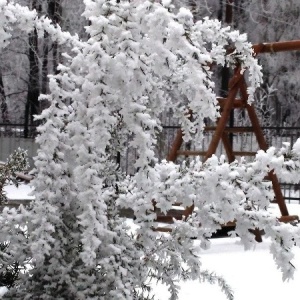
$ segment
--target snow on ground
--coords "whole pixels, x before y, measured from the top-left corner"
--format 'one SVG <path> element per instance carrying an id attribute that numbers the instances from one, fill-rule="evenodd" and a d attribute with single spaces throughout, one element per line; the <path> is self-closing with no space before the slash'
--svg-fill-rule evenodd
<path id="1" fill-rule="evenodd" d="M 238 244 L 238 239 L 234 238 L 221 238 L 212 240 L 212 245 L 210 249 L 203 251 L 202 256 L 203 269 L 207 269 L 215 272 L 225 278 L 234 291 L 235 296 L 235 300 L 263 300 L 270 299 L 274 300 L 291 299 L 300 299 L 300 249 L 296 249 L 295 256 L 293 263 L 296 268 L 294 279 L 284 283 L 281 278 L 281 273 L 277 269 L 272 257 L 269 252 L 270 241 L 266 240 L 256 246 L 256 250 L 244 251 L 242 246 Z M 181 290 L 179 300 L 197 300 L 201 299 L 208 300 L 225 300 L 226 298 L 217 285 L 211 285 L 207 283 L 193 282 L 180 282 Z M 29 195 L 32 189 L 27 185 L 21 185 L 17 188 L 11 185 L 4 188 L 8 197 L 15 200 L 31 199 L 34 197 Z M 157 299 L 162 300 L 168 299 L 169 295 L 166 287 L 157 284 L 155 291 Z M 288 204 L 289 214 L 300 215 L 300 204 Z M 277 205 L 272 205 L 274 212 L 278 210 Z"/>
<path id="2" fill-rule="evenodd" d="M 238 244 L 238 239 L 226 238 L 213 239 L 211 248 L 202 253 L 202 258 L 203 268 L 212 271 L 224 277 L 233 290 L 235 296 L 234 300 L 253 300 L 270 299 L 274 300 L 291 299 L 299 299 L 300 295 L 300 249 L 298 249 L 293 263 L 297 269 L 295 273 L 294 279 L 287 282 L 282 281 L 280 271 L 276 269 L 275 264 L 269 252 L 269 241 L 264 240 L 263 243 L 257 245 L 256 249 L 252 251 L 244 251 L 242 246 Z M 179 297 L 180 300 L 197 300 L 201 299 L 218 300 L 223 300 L 227 299 L 217 285 L 211 285 L 207 283 L 201 283 L 193 281 L 181 283 L 181 289 Z M 157 286 L 157 295 L 160 300 L 168 299 L 168 293 L 165 287 L 161 286 Z"/>
<path id="3" fill-rule="evenodd" d="M 0 298 L 4 297 L 2 296 L 9 290 L 5 287 L 0 287 Z"/>
<path id="4" fill-rule="evenodd" d="M 34 199 L 34 196 L 30 195 L 32 191 L 32 188 L 27 184 L 20 184 L 19 187 L 17 187 L 12 184 L 10 185 L 6 185 L 4 188 L 5 193 L 6 191 L 6 196 L 11 200 L 30 200 Z"/>
<path id="5" fill-rule="evenodd" d="M 277 269 L 274 261 L 269 251 L 270 241 L 266 240 L 257 244 L 256 249 L 245 252 L 243 246 L 239 245 L 238 238 L 220 238 L 211 240 L 212 244 L 210 249 L 204 251 L 201 255 L 204 270 L 214 271 L 218 275 L 223 276 L 234 291 L 235 300 L 265 300 L 270 299 L 274 300 L 291 299 L 300 299 L 300 248 L 295 249 L 295 257 L 292 263 L 296 268 L 294 279 L 287 282 L 282 282 L 281 272 Z M 179 300 L 197 300 L 201 299 L 208 300 L 223 300 L 227 299 L 218 286 L 193 281 L 191 282 L 182 282 Z M 169 294 L 166 288 L 160 285 L 156 288 L 158 297 L 156 299 L 163 300 L 168 299 Z M 288 208 L 290 215 L 296 215 L 300 216 L 300 204 L 288 204 Z M 272 210 L 279 213 L 278 205 L 272 204 Z"/>

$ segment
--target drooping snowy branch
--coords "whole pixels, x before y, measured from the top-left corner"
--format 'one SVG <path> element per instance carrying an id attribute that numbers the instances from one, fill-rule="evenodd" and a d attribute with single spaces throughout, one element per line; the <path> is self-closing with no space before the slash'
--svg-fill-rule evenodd
<path id="1" fill-rule="evenodd" d="M 26 32 L 30 32 L 33 28 L 34 19 L 36 18 L 36 12 L 31 10 L 27 7 L 22 6 L 18 4 L 10 3 L 5 0 L 0 2 L 0 12 L 1 16 L 0 25 L 0 50 L 5 47 L 9 44 L 9 40 L 11 36 L 11 32 L 17 28 L 22 30 Z"/>
<path id="2" fill-rule="evenodd" d="M 45 31 L 47 32 L 52 40 L 61 44 L 65 44 L 74 47 L 79 41 L 77 35 L 73 36 L 68 32 L 63 32 L 58 24 L 54 24 L 49 18 L 45 17 L 39 18 L 35 10 L 30 10 L 28 7 L 20 5 L 16 3 L 5 0 L 0 2 L 0 11 L 1 15 L 0 26 L 0 51 L 9 45 L 12 36 L 12 32 L 17 30 L 22 33 L 28 33 L 34 30 L 37 30 L 39 36 L 43 36 Z"/>
<path id="3" fill-rule="evenodd" d="M 300 228 L 289 224 L 283 224 L 278 221 L 279 216 L 270 212 L 269 208 L 274 196 L 271 182 L 265 180 L 269 172 L 273 170 L 279 178 L 291 179 L 295 182 L 300 182 L 299 141 L 297 140 L 291 151 L 286 146 L 278 150 L 271 148 L 267 151 L 259 151 L 254 161 L 250 163 L 236 161 L 230 164 L 215 156 L 202 163 L 200 159 L 191 162 L 188 167 L 184 162 L 181 166 L 165 161 L 154 166 L 155 176 L 145 178 L 141 181 L 128 183 L 131 191 L 119 197 L 119 206 L 130 207 L 131 202 L 136 204 L 133 208 L 137 221 L 140 226 L 138 233 L 149 243 L 154 242 L 149 235 L 149 228 L 154 228 L 158 226 L 156 222 L 156 214 L 152 208 L 144 204 L 155 198 L 156 206 L 163 213 L 167 213 L 175 202 L 181 202 L 183 207 L 194 205 L 194 213 L 185 220 L 175 222 L 173 238 L 182 239 L 194 237 L 201 241 L 200 246 L 205 249 L 209 246 L 207 239 L 224 224 L 235 221 L 236 227 L 233 233 L 239 236 L 246 249 L 253 248 L 256 242 L 253 234 L 248 229 L 254 230 L 258 228 L 264 230 L 266 238 L 270 237 L 273 242 L 271 249 L 275 260 L 283 275 L 283 280 L 292 277 L 294 269 L 291 263 L 293 256 L 292 247 L 300 246 L 299 241 Z M 182 225 L 186 229 L 180 233 L 184 236 L 177 235 Z"/>
<path id="4" fill-rule="evenodd" d="M 278 175 L 298 170 L 298 143 L 294 149 L 294 156 L 286 162 L 271 149 L 267 153 L 259 152 L 255 162 L 248 164 L 243 162 L 228 164 L 221 158 L 213 157 L 203 164 L 197 159 L 188 166 L 164 162 L 159 163 L 154 151 L 157 133 L 161 128 L 159 114 L 171 107 L 180 120 L 187 141 L 194 137 L 200 140 L 204 117 L 217 118 L 218 110 L 211 68 L 212 64 L 239 65 L 250 72 L 250 101 L 254 90 L 261 80 L 260 68 L 244 35 L 221 26 L 220 22 L 207 19 L 194 23 L 191 13 L 185 8 L 174 14 L 161 4 L 143 1 L 86 0 L 85 17 L 91 22 L 86 30 L 90 37 L 87 42 L 80 41 L 52 26 L 47 19 L 34 20 L 38 31 L 49 30 L 53 38 L 73 45 L 73 53 L 65 56 L 65 63 L 59 66 L 59 74 L 50 77 L 50 94 L 44 97 L 52 103 L 39 117 L 43 121 L 37 141 L 40 147 L 36 159 L 35 200 L 27 211 L 21 208 L 21 216 L 14 210 L 5 210 L 0 222 L 5 225 L 6 234 L 2 237 L 18 242 L 10 245 L 11 258 L 31 258 L 31 269 L 21 277 L 19 287 L 8 291 L 11 297 L 22 299 L 38 298 L 107 299 L 137 299 L 141 289 L 145 288 L 150 276 L 168 285 L 174 300 L 178 294 L 177 279 L 216 278 L 202 271 L 198 250 L 191 238 L 198 237 L 202 250 L 209 246 L 208 238 L 225 222 L 236 220 L 236 231 L 247 249 L 254 244 L 254 237 L 248 229 L 262 228 L 274 241 L 273 255 L 286 276 L 291 270 L 288 263 L 292 257 L 291 242 L 299 229 L 281 225 L 267 210 L 273 194 L 268 183 L 262 180 L 272 168 Z M 156 226 L 152 199 L 163 212 L 169 211 L 174 201 L 180 201 L 185 206 L 195 205 L 195 210 L 186 222 L 176 221 L 172 232 L 165 236 L 151 230 Z M 128 137 L 139 155 L 134 164 L 139 172 L 130 178 L 121 173 L 115 161 L 117 152 L 123 150 Z M 119 207 L 132 208 L 136 217 L 137 235 L 130 235 L 123 219 L 118 216 Z M 12 238 L 15 229 L 9 232 L 8 226 L 15 218 L 27 225 L 25 237 Z M 235 47 L 235 52 L 226 55 L 226 46 Z M 187 115 L 193 110 L 193 120 Z M 283 248 L 287 255 L 281 255 Z"/>

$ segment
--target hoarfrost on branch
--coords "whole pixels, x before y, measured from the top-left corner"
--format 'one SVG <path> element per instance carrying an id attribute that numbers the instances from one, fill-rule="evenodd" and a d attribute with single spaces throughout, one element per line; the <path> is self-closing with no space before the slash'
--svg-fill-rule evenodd
<path id="1" fill-rule="evenodd" d="M 238 234 L 246 249 L 254 247 L 255 241 L 249 229 L 261 228 L 273 241 L 271 249 L 276 262 L 282 271 L 284 279 L 292 276 L 292 247 L 299 244 L 299 228 L 282 224 L 267 210 L 273 195 L 270 185 L 262 180 L 268 172 L 275 169 L 277 176 L 288 176 L 299 181 L 299 150 L 298 143 L 290 154 L 286 147 L 277 152 L 272 148 L 266 152 L 259 152 L 254 163 L 236 162 L 229 164 L 222 158 L 212 157 L 205 164 L 196 159 L 189 165 L 159 162 L 154 153 L 157 133 L 161 130 L 159 114 L 170 107 L 179 119 L 186 139 L 200 141 L 205 117 L 215 119 L 219 115 L 211 69 L 212 64 L 238 66 L 249 72 L 249 101 L 252 101 L 255 88 L 262 82 L 261 69 L 244 34 L 221 26 L 220 22 L 206 18 L 195 23 L 189 10 L 181 8 L 177 14 L 170 11 L 169 1 L 162 2 L 167 6 L 147 1 L 122 1 L 86 0 L 85 16 L 91 23 L 86 29 L 90 37 L 86 42 L 63 32 L 46 18 L 37 18 L 35 13 L 4 1 L 0 2 L 0 8 L 7 17 L 1 24 L 3 48 L 9 40 L 9 30 L 15 26 L 29 30 L 35 26 L 41 33 L 45 29 L 53 39 L 73 47 L 58 69 L 58 74 L 50 77 L 50 95 L 42 96 L 52 103 L 37 119 L 43 120 L 37 140 L 40 147 L 35 161 L 36 177 L 33 182 L 36 198 L 29 209 L 4 209 L 1 218 L 1 239 L 10 241 L 8 254 L 1 256 L 1 267 L 17 259 L 24 268 L 30 259 L 31 269 L 21 273 L 16 286 L 6 294 L 17 299 L 48 298 L 83 299 L 142 299 L 145 291 L 150 290 L 149 279 L 154 278 L 168 286 L 173 299 L 177 299 L 179 279 L 204 279 L 214 282 L 217 277 L 201 268 L 201 252 L 209 246 L 209 237 L 224 223 L 235 220 L 237 225 L 233 234 Z M 173 202 L 179 199 L 187 206 L 194 204 L 196 209 L 186 222 L 176 220 L 173 232 L 163 236 L 151 229 L 156 226 L 152 203 L 153 198 L 163 212 L 169 210 Z M 115 162 L 116 153 L 124 148 L 128 135 L 132 137 L 131 146 L 137 149 L 138 157 L 134 165 L 139 171 L 129 178 L 122 174 Z M 119 208 L 133 208 L 138 232 L 130 236 L 126 223 L 118 215 Z M 217 281 L 231 300 L 232 292 L 220 277 Z M 201 241 L 199 250 L 193 242 L 194 236 Z M 27 225 L 26 229 L 14 226 L 16 221 Z M 225 47 L 235 48 L 234 52 L 227 54 Z M 191 110 L 194 118 L 188 118 Z M 288 154 L 290 159 L 283 158 Z"/>

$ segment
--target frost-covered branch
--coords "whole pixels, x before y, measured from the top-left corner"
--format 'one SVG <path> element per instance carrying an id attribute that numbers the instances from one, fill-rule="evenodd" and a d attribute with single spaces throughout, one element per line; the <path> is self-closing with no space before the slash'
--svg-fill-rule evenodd
<path id="1" fill-rule="evenodd" d="M 154 151 L 157 134 L 161 129 L 159 115 L 171 107 L 175 116 L 179 117 L 187 141 L 193 139 L 200 142 L 204 117 L 214 119 L 219 115 L 212 74 L 211 64 L 227 64 L 232 67 L 238 65 L 250 72 L 250 101 L 254 90 L 261 81 L 261 70 L 244 35 L 221 26 L 220 22 L 207 19 L 194 23 L 191 12 L 183 8 L 176 14 L 169 11 L 169 1 L 162 1 L 166 6 L 148 1 L 88 0 L 84 14 L 90 24 L 86 29 L 89 36 L 87 43 L 62 32 L 46 18 L 36 19 L 34 12 L 26 17 L 41 33 L 45 29 L 53 39 L 73 45 L 72 54 L 65 54 L 65 64 L 60 65 L 58 74 L 50 77 L 50 94 L 43 97 L 52 103 L 38 118 L 43 121 L 37 139 L 39 149 L 35 161 L 36 177 L 33 181 L 35 197 L 30 209 L 4 210 L 0 219 L 2 240 L 9 240 L 10 259 L 26 262 L 30 259 L 30 270 L 21 275 L 18 287 L 11 289 L 7 295 L 15 299 L 45 299 L 54 298 L 77 299 L 137 299 L 140 290 L 147 287 L 149 276 L 167 284 L 174 300 L 178 293 L 177 279 L 207 279 L 212 282 L 217 280 L 230 300 L 231 292 L 223 281 L 201 269 L 201 252 L 209 246 L 209 237 L 225 222 L 236 221 L 236 231 L 247 249 L 254 245 L 254 237 L 248 229 L 262 228 L 273 241 L 273 254 L 284 275 L 290 276 L 291 242 L 298 233 L 298 228 L 280 224 L 267 210 L 273 195 L 269 183 L 262 179 L 272 169 L 279 175 L 298 171 L 298 143 L 294 148 L 291 159 L 285 161 L 283 153 L 276 154 L 274 149 L 259 153 L 252 164 L 234 162 L 228 165 L 223 158 L 213 157 L 203 164 L 198 158 L 188 166 L 158 161 Z M 153 230 L 156 216 L 153 211 L 153 199 L 162 212 L 168 211 L 174 202 L 180 201 L 185 206 L 195 205 L 194 213 L 185 221 L 176 221 L 170 235 L 161 235 Z M 130 178 L 122 174 L 115 162 L 116 153 L 124 149 L 128 136 L 138 155 L 134 165 L 139 171 Z M 128 226 L 118 214 L 120 207 L 133 208 L 138 228 L 136 235 L 130 235 Z M 16 234 L 21 227 L 12 226 L 15 221 L 26 226 L 21 235 Z M 226 47 L 235 47 L 235 52 L 226 55 Z M 195 237 L 200 240 L 200 249 L 192 242 Z M 189 110 L 193 110 L 193 119 L 189 118 Z"/>
<path id="2" fill-rule="evenodd" d="M 72 36 L 70 33 L 62 31 L 58 24 L 54 24 L 49 18 L 45 17 L 38 18 L 36 10 L 30 10 L 28 7 L 20 5 L 16 3 L 5 0 L 0 2 L 0 12 L 3 17 L 0 21 L 0 51 L 9 45 L 12 36 L 12 32 L 18 30 L 23 33 L 28 33 L 36 29 L 39 36 L 43 36 L 45 31 L 47 32 L 52 40 L 61 44 L 66 44 L 73 47 L 79 42 L 78 36 Z"/>
<path id="3" fill-rule="evenodd" d="M 272 242 L 271 250 L 277 265 L 281 269 L 284 279 L 292 277 L 294 269 L 291 263 L 293 256 L 292 247 L 300 246 L 299 241 L 300 228 L 293 225 L 280 223 L 277 216 L 270 212 L 269 208 L 274 196 L 271 182 L 265 179 L 270 171 L 274 171 L 277 176 L 293 182 L 300 182 L 300 153 L 299 149 L 300 140 L 298 140 L 291 150 L 286 146 L 278 150 L 271 148 L 265 152 L 261 150 L 257 153 L 255 160 L 250 163 L 236 161 L 229 164 L 221 157 L 220 159 L 214 156 L 203 163 L 198 158 L 190 162 L 189 167 L 184 163 L 180 165 L 165 161 L 155 165 L 152 171 L 152 176 L 137 179 L 129 179 L 132 183 L 127 183 L 130 189 L 128 193 L 120 196 L 119 205 L 129 208 L 131 203 L 136 203 L 133 208 L 139 227 L 138 233 L 148 244 L 155 243 L 152 233 L 149 234 L 149 228 L 157 228 L 156 215 L 153 209 L 145 204 L 155 198 L 156 206 L 163 213 L 167 213 L 175 202 L 181 202 L 183 207 L 194 205 L 194 212 L 187 220 L 176 221 L 172 235 L 174 242 L 189 239 L 193 237 L 200 240 L 200 246 L 205 249 L 209 246 L 208 238 L 225 224 L 229 222 L 235 222 L 237 228 L 230 234 L 239 236 L 246 249 L 253 248 L 255 244 L 255 236 L 248 231 L 257 229 L 264 230 L 265 236 L 271 238 Z M 157 257 L 165 257 L 162 253 Z M 186 249 L 192 249 L 191 245 Z"/>

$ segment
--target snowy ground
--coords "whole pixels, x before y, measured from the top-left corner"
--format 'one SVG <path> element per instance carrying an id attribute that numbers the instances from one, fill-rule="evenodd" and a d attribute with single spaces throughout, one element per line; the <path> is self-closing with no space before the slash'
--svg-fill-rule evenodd
<path id="1" fill-rule="evenodd" d="M 239 245 L 237 238 L 220 238 L 211 240 L 212 244 L 211 249 L 203 251 L 202 256 L 203 269 L 207 269 L 214 272 L 218 275 L 223 276 L 234 291 L 235 300 L 265 300 L 300 299 L 300 248 L 295 250 L 295 257 L 292 263 L 296 268 L 294 279 L 287 282 L 282 282 L 281 272 L 277 269 L 269 250 L 270 241 L 265 240 L 257 245 L 255 250 L 248 251 L 244 251 L 243 246 Z M 193 281 L 191 282 L 182 282 L 179 300 L 197 300 L 201 299 L 208 300 L 223 300 L 227 299 L 217 285 L 212 285 Z M 157 286 L 157 299 L 162 300 L 168 299 L 168 292 L 165 286 Z M 296 215 L 300 216 L 300 204 L 289 204 L 288 207 L 290 215 Z M 279 212 L 278 208 L 274 205 L 272 209 Z"/>
<path id="2" fill-rule="evenodd" d="M 12 185 L 8 185 L 4 187 L 4 191 L 5 191 L 8 198 L 8 199 L 13 200 L 30 200 L 34 198 L 30 193 L 31 193 L 32 189 L 28 184 L 20 184 L 18 188 L 16 186 Z"/>
<path id="3" fill-rule="evenodd" d="M 244 252 L 243 247 L 238 244 L 238 239 L 226 238 L 212 239 L 212 247 L 208 250 L 204 251 L 202 255 L 203 268 L 217 273 L 225 278 L 232 288 L 234 292 L 236 300 L 265 300 L 270 299 L 274 300 L 291 299 L 300 299 L 300 249 L 296 249 L 296 255 L 293 263 L 296 268 L 294 279 L 287 282 L 282 282 L 280 271 L 276 269 L 275 264 L 268 250 L 269 245 L 269 241 L 265 240 L 257 246 L 255 250 Z M 195 282 L 186 282 L 181 283 L 180 300 L 200 300 L 198 299 L 221 300 L 226 299 L 225 295 L 221 292 L 218 286 Z M 5 188 L 10 199 L 18 200 L 32 198 L 32 196 L 28 196 L 30 189 L 28 185 L 23 185 L 18 188 L 11 186 Z M 157 299 L 163 300 L 168 299 L 168 292 L 166 288 L 158 285 L 156 288 Z M 300 215 L 300 204 L 288 204 L 290 214 Z"/>
<path id="4" fill-rule="evenodd" d="M 215 271 L 218 275 L 222 275 L 233 289 L 236 300 L 253 300 L 270 299 L 274 300 L 291 299 L 299 299 L 300 295 L 300 249 L 297 251 L 294 263 L 297 269 L 295 273 L 294 279 L 287 282 L 282 282 L 281 273 L 277 270 L 273 260 L 268 250 L 269 242 L 265 241 L 257 246 L 256 251 L 244 251 L 242 246 L 237 244 L 237 239 L 222 238 L 212 240 L 212 245 L 211 249 L 205 251 L 202 255 L 203 268 L 211 271 Z M 200 300 L 198 299 L 221 300 L 226 299 L 225 295 L 221 292 L 217 285 L 212 285 L 205 283 L 191 282 L 181 283 L 181 289 L 179 299 L 182 300 Z M 168 293 L 165 287 L 157 286 L 158 299 L 168 299 Z"/>

